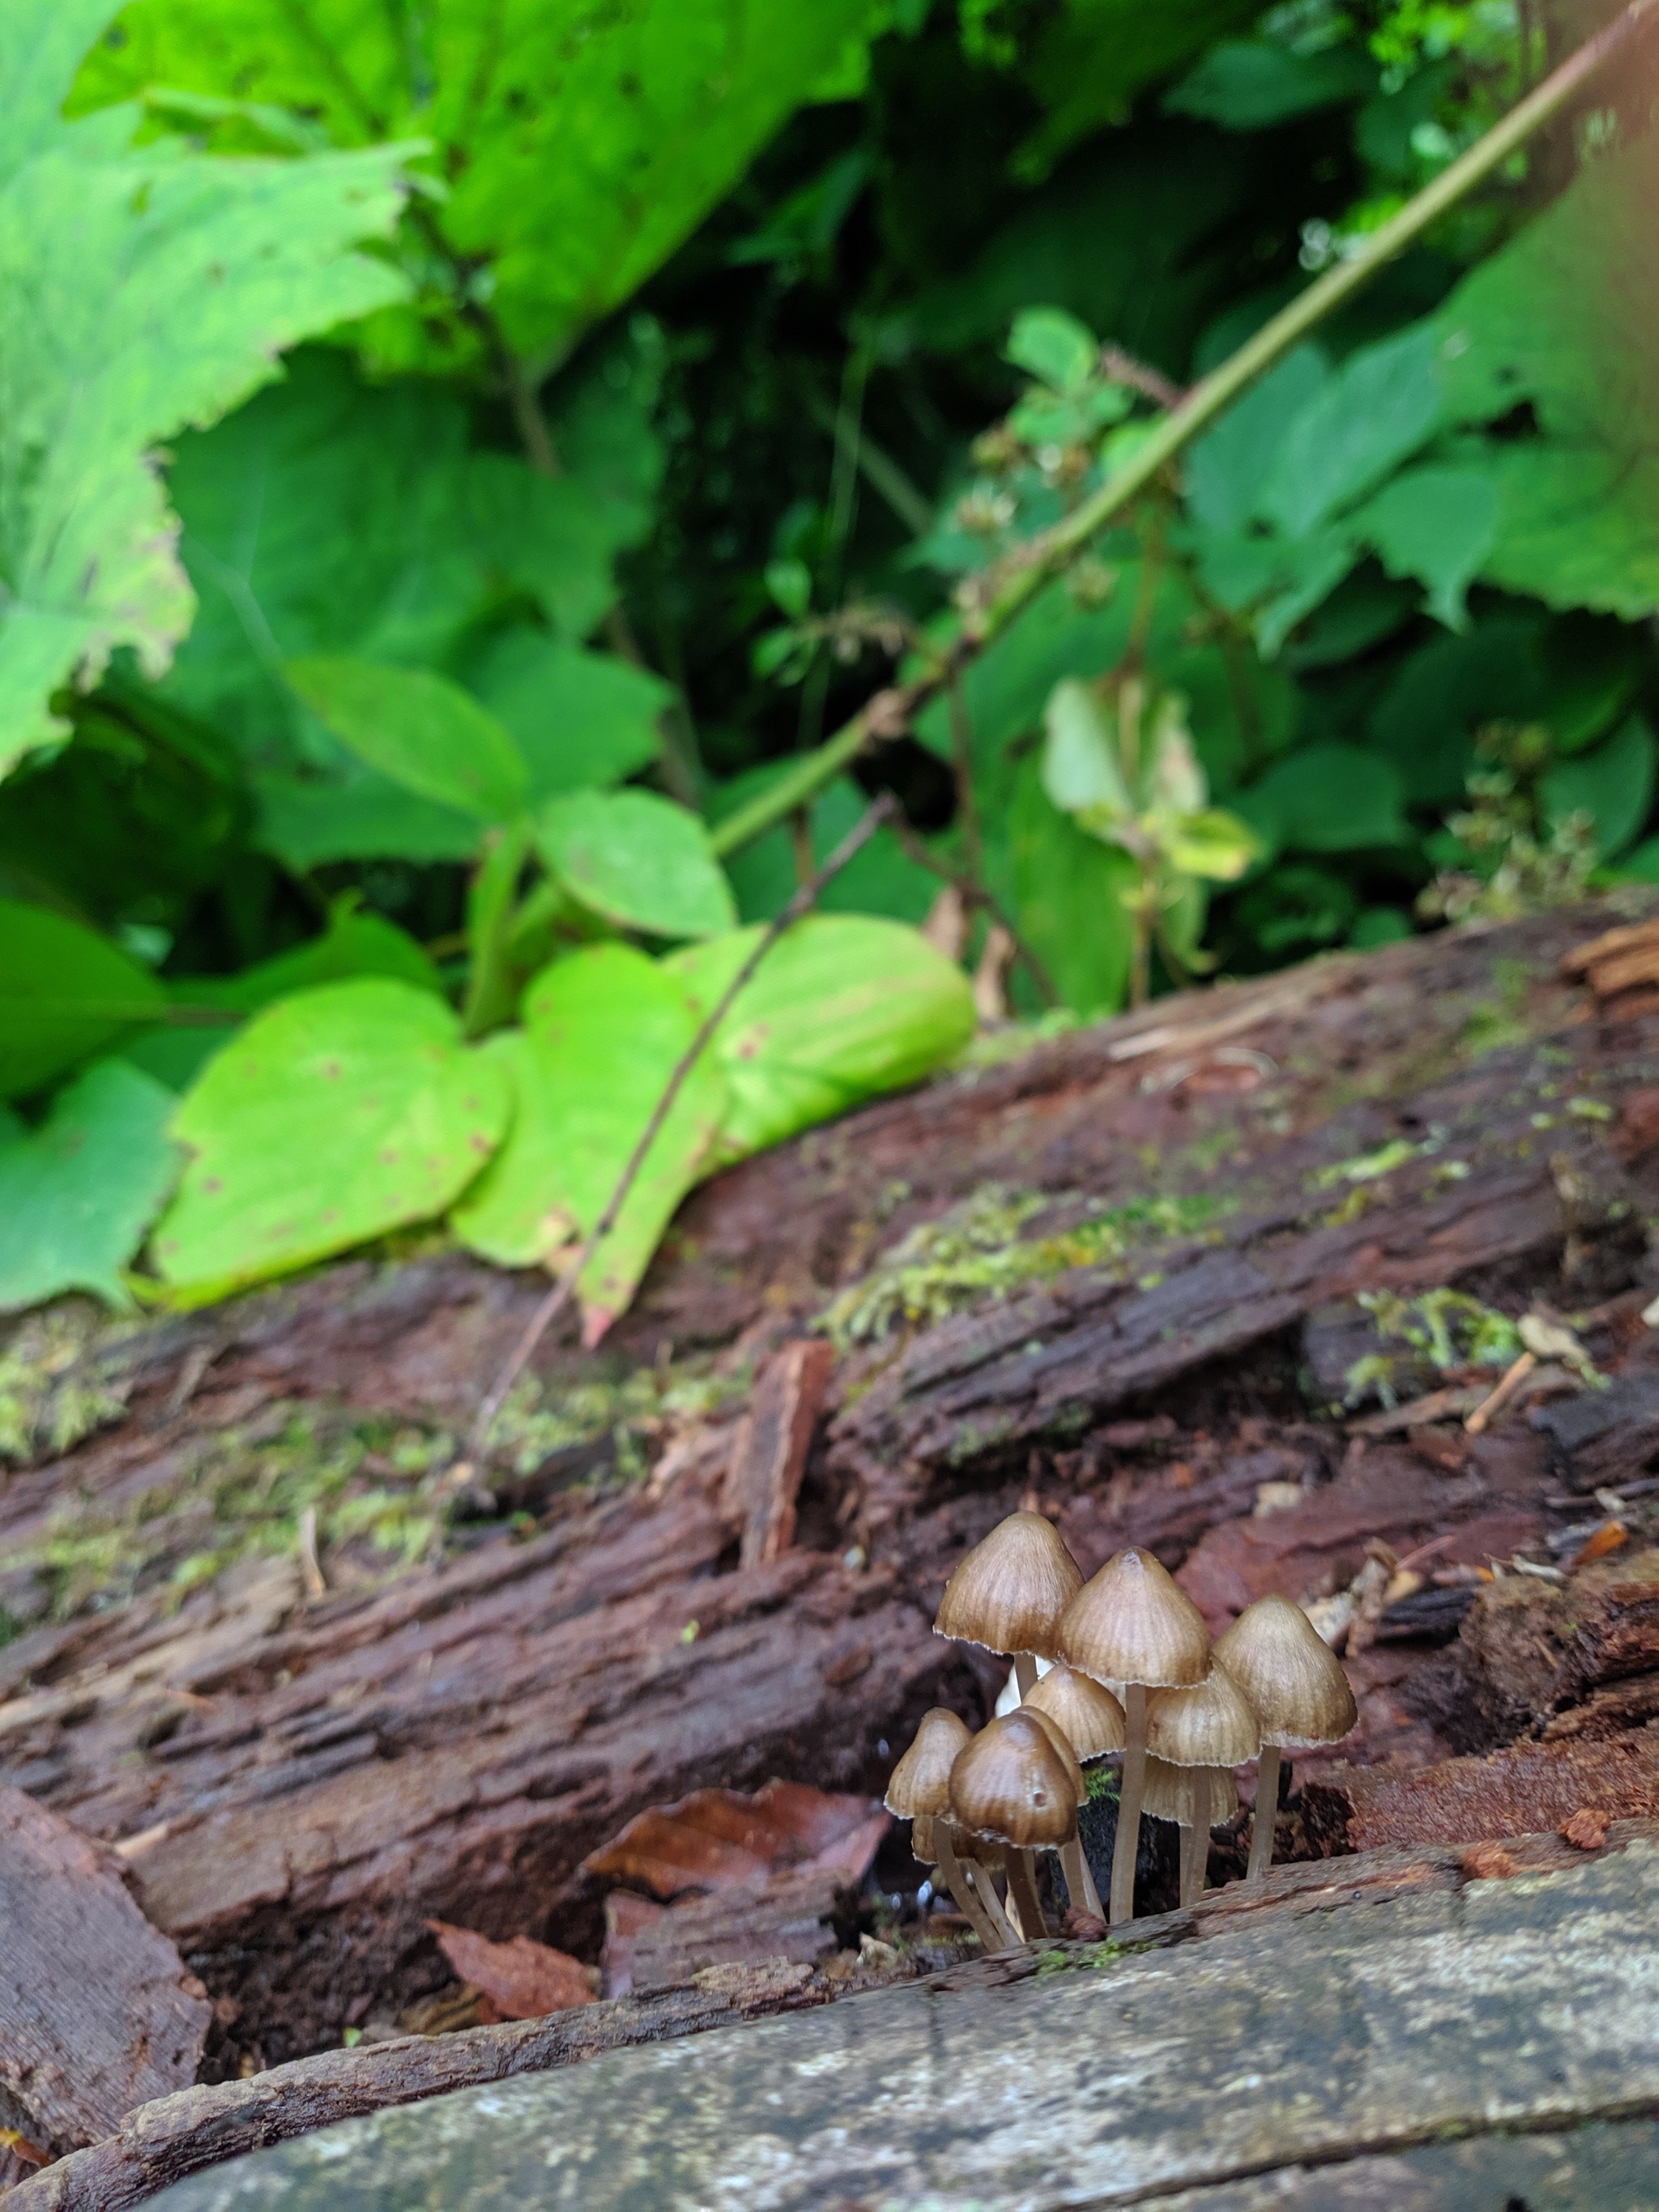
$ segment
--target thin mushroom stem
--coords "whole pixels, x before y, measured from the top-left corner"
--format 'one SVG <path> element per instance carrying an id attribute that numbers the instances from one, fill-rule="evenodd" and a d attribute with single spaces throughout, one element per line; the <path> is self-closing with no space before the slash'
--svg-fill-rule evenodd
<path id="1" fill-rule="evenodd" d="M 1079 1838 L 1075 1833 L 1060 1849 L 1061 1866 L 1070 1901 L 1073 1906 L 1103 1920 L 1105 1916 L 1089 1863 Z"/>
<path id="2" fill-rule="evenodd" d="M 1185 1907 L 1196 1900 L 1202 1883 L 1198 1867 L 1207 1856 L 1207 1844 L 1210 1841 L 1210 1771 L 1206 1767 L 1188 1767 L 1186 1773 L 1186 1823 L 1182 1829 L 1182 1905 Z M 1202 1838 L 1206 1850 L 1199 1847 L 1199 1838 Z"/>
<path id="3" fill-rule="evenodd" d="M 1280 1775 L 1280 1747 L 1275 1744 L 1264 1744 L 1260 1751 L 1251 1844 L 1246 1880 L 1253 1882 L 1265 1876 L 1273 1857 Z"/>
<path id="4" fill-rule="evenodd" d="M 1048 1933 L 1036 1883 L 1034 1852 L 1010 1848 L 1007 1857 L 1008 1902 L 1017 1917 L 1022 1941 L 1036 1941 Z"/>
<path id="5" fill-rule="evenodd" d="M 1036 1657 L 1030 1653 L 1021 1652 L 1014 1655 L 1014 1668 L 1017 1685 L 1022 1704 L 1029 1698 L 1036 1686 L 1039 1677 Z"/>
<path id="6" fill-rule="evenodd" d="M 979 1859 L 965 1859 L 962 1863 L 984 1911 L 995 1929 L 998 1948 L 1012 1948 L 1022 1940 L 1011 1918 L 992 1877 L 992 1869 Z"/>
<path id="7" fill-rule="evenodd" d="M 1130 1682 L 1124 1686 L 1125 1743 L 1118 1820 L 1112 1867 L 1109 1922 L 1115 1924 L 1133 1918 L 1133 1896 L 1140 1814 L 1144 1794 L 1146 1748 L 1146 1693 L 1145 1685 Z"/>
<path id="8" fill-rule="evenodd" d="M 933 1836 L 939 1866 L 951 1895 L 988 1951 L 994 1952 L 1006 1947 L 1005 1939 L 991 1914 L 988 1911 L 971 1876 L 970 1866 L 957 1857 L 948 1822 L 941 1818 L 938 1820 Z"/>

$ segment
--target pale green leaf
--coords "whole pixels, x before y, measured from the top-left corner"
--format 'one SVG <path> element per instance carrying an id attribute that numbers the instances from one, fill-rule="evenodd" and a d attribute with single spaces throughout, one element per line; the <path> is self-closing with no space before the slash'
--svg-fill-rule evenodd
<path id="1" fill-rule="evenodd" d="M 1117 757 L 1115 718 L 1109 713 L 1097 690 L 1069 677 L 1054 686 L 1044 714 L 1045 743 L 1042 758 L 1042 785 L 1054 805 L 1074 816 L 1086 814 L 1106 820 L 1128 816 L 1133 801 Z"/>
<path id="2" fill-rule="evenodd" d="M 708 938 L 732 927 L 737 915 L 729 885 L 710 848 L 707 829 L 690 811 L 651 793 L 631 789 L 615 793 L 574 792 L 550 801 L 538 817 L 537 842 L 543 860 L 567 890 L 587 908 L 619 926 L 666 938 Z"/>
<path id="3" fill-rule="evenodd" d="M 716 1032 L 715 1046 L 731 1097 L 713 1166 L 742 1158 L 884 1092 L 915 1082 L 960 1050 L 972 1036 L 975 1022 L 971 990 L 962 971 L 912 929 L 875 917 L 815 915 L 792 927 L 769 951 Z M 710 1011 L 759 939 L 757 928 L 670 955 L 662 966 L 688 985 L 701 1012 Z"/>
<path id="4" fill-rule="evenodd" d="M 194 1152 L 179 1192 L 155 1231 L 153 1249 L 159 1272 L 177 1291 L 208 1296 L 296 1269 L 396 1228 L 441 1214 L 477 1173 L 504 1134 L 510 1111 L 510 1086 L 498 1066 L 461 1043 L 458 1018 L 432 994 L 390 979 L 334 982 L 281 1001 L 258 1016 L 210 1064 L 176 1109 L 173 1132 Z"/>
<path id="5" fill-rule="evenodd" d="M 99 1061 L 58 1093 L 43 1125 L 33 1132 L 0 1133 L 0 1311 L 15 1310 L 75 1290 L 90 1291 L 118 1308 L 131 1304 L 120 1277 L 179 1170 L 180 1155 L 165 1131 L 174 1099 L 163 1086 L 120 1060 Z"/>
<path id="6" fill-rule="evenodd" d="M 516 1102 L 509 1138 L 452 1218 L 456 1233 L 469 1248 L 501 1265 L 560 1267 L 593 1230 L 673 1073 L 694 1038 L 700 1017 L 684 982 L 630 946 L 606 944 L 560 959 L 532 983 L 524 996 L 524 1030 L 501 1032 L 483 1048 L 511 1075 Z M 692 1068 L 627 1198 L 617 1223 L 585 1269 L 580 1285 L 590 1342 L 625 1308 L 675 1209 L 709 1157 L 726 1104 L 726 1085 L 712 1048 Z"/>
<path id="7" fill-rule="evenodd" d="M 1023 310 L 1014 319 L 1006 349 L 1008 360 L 1060 393 L 1072 394 L 1082 390 L 1094 373 L 1099 353 L 1098 340 L 1076 317 L 1060 308 L 1034 307 Z"/>
<path id="8" fill-rule="evenodd" d="M 157 1020 L 167 1005 L 167 994 L 152 973 L 106 939 L 68 918 L 45 908 L 0 898 L 0 1097 L 25 1096 L 131 1029 Z"/>
<path id="9" fill-rule="evenodd" d="M 161 672 L 193 610 L 153 453 L 158 441 L 221 414 L 276 374 L 278 353 L 306 335 L 400 297 L 405 286 L 394 270 L 354 249 L 392 231 L 401 205 L 398 148 L 282 160 L 222 160 L 134 142 L 139 111 L 117 108 L 70 125 L 58 115 L 77 61 L 108 21 L 106 0 L 11 0 L 0 21 L 0 568 L 8 586 L 0 616 L 0 770 L 63 731 L 49 695 L 70 680 L 89 686 L 117 646 L 132 647 L 149 674 Z"/>
<path id="10" fill-rule="evenodd" d="M 432 219 L 449 249 L 467 261 L 515 352 L 550 358 L 640 286 L 739 179 L 750 161 L 866 24 L 870 1 L 643 0 L 621 9 L 583 0 L 508 0 L 499 8 L 444 0 L 416 15 L 344 0 L 138 0 L 120 18 L 125 43 L 89 62 L 82 91 L 86 99 L 126 96 L 148 82 L 264 103 L 319 119 L 338 145 L 388 135 L 430 138 L 433 169 L 447 185 Z M 448 368 L 487 355 L 460 308 L 456 282 L 437 270 L 416 307 L 377 319 L 369 337 L 383 365 Z"/>
<path id="11" fill-rule="evenodd" d="M 1450 629 L 1467 626 L 1466 591 L 1492 551 L 1498 532 L 1499 495 L 1490 473 L 1478 467 L 1427 464 L 1402 472 L 1352 518 L 1353 527 L 1370 539 L 1390 576 L 1414 576 L 1427 587 L 1429 610 Z"/>
<path id="12" fill-rule="evenodd" d="M 429 670 L 398 668 L 341 656 L 309 658 L 289 663 L 287 674 L 296 690 L 329 729 L 370 766 L 419 797 L 496 823 L 521 812 L 530 793 L 530 771 L 513 738 L 491 714 L 457 685 Z"/>
<path id="13" fill-rule="evenodd" d="M 1226 810 L 1209 809 L 1178 817 L 1160 833 L 1160 845 L 1170 865 L 1184 874 L 1211 881 L 1236 882 L 1262 853 L 1261 843 L 1246 823 Z"/>

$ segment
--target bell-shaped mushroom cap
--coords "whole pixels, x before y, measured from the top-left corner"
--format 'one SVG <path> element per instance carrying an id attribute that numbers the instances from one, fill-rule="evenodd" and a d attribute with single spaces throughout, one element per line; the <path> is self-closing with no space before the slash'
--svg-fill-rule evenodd
<path id="1" fill-rule="evenodd" d="M 892 1771 L 884 1802 L 888 1810 L 899 1817 L 908 1819 L 947 1813 L 950 1806 L 950 1778 L 954 1760 L 969 1740 L 970 1732 L 958 1716 L 946 1709 L 934 1708 L 924 1716 L 914 1741 Z"/>
<path id="2" fill-rule="evenodd" d="M 1049 1658 L 1058 1656 L 1056 1638 L 1059 1618 L 1082 1586 L 1082 1572 L 1052 1525 L 1042 1516 L 1021 1510 L 1007 1516 L 963 1559 L 949 1580 L 934 1625 L 936 1633 L 1005 1654 L 1028 1653 Z"/>
<path id="3" fill-rule="evenodd" d="M 953 1820 L 970 1833 L 1024 1849 L 1056 1845 L 1069 1839 L 1075 1827 L 1079 1800 L 1068 1766 L 1044 1724 L 1035 1716 L 1018 1711 L 991 1721 L 957 1756 L 951 1775 L 951 1803 Z"/>
<path id="4" fill-rule="evenodd" d="M 1146 1761 L 1143 1810 L 1154 1817 L 1188 1826 L 1191 1809 L 1188 1791 L 1189 1771 L 1149 1754 Z M 1210 1781 L 1210 1823 L 1213 1826 L 1230 1817 L 1240 1804 L 1236 1781 L 1229 1771 L 1212 1770 Z"/>
<path id="5" fill-rule="evenodd" d="M 1050 1714 L 1028 1703 L 1021 1709 L 1041 1723 L 1064 1763 L 1078 1805 L 1081 1806 L 1087 1796 L 1087 1784 L 1081 1764 L 1073 1745 L 1057 1723 Z"/>
<path id="6" fill-rule="evenodd" d="M 1184 1768 L 1204 1766 L 1229 1768 L 1256 1758 L 1261 1746 L 1261 1727 L 1254 1710 L 1224 1666 L 1216 1662 L 1205 1682 L 1192 1686 L 1158 1689 L 1147 1698 L 1147 1746 L 1149 1753 L 1174 1765 Z"/>
<path id="7" fill-rule="evenodd" d="M 1159 1562 L 1148 1553 L 1131 1548 L 1116 1554 L 1081 1589 L 1066 1610 L 1060 1625 L 1060 1655 L 1068 1663 L 1101 1682 L 1178 1686 L 1202 1682 L 1209 1665 L 1210 1638 L 1201 1614 Z"/>
<path id="8" fill-rule="evenodd" d="M 1025 1698 L 1024 1707 L 1056 1723 L 1079 1762 L 1086 1763 L 1125 1747 L 1125 1717 L 1121 1705 L 1111 1692 L 1088 1676 L 1062 1663 L 1051 1668 Z"/>
<path id="9" fill-rule="evenodd" d="M 1310 1747 L 1337 1742 L 1354 1727 L 1358 1716 L 1353 1693 L 1340 1661 L 1311 1624 L 1300 1605 L 1272 1595 L 1249 1605 L 1216 1644 L 1216 1654 L 1243 1690 L 1260 1718 L 1264 1742 L 1293 1747 Z"/>

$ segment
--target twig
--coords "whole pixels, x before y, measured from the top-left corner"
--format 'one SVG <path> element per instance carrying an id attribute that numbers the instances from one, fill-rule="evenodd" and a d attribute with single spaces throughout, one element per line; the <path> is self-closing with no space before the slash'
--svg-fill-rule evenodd
<path id="1" fill-rule="evenodd" d="M 578 1254 L 537 1307 L 515 1347 L 481 1403 L 467 1438 L 465 1459 L 475 1467 L 483 1461 L 491 1426 L 541 1339 L 574 1294 L 583 1273 L 617 1220 L 654 1143 L 694 1067 L 737 999 L 779 939 L 815 904 L 825 887 L 855 856 L 878 829 L 897 817 L 898 807 L 891 793 L 882 793 L 768 927 L 702 1021 L 672 1072 L 605 1206 Z"/>
<path id="2" fill-rule="evenodd" d="M 297 1537 L 302 1581 L 307 1599 L 315 1602 L 326 1595 L 328 1588 L 321 1566 L 318 1551 L 317 1512 L 315 1504 L 307 1504 L 300 1514 Z"/>
<path id="3" fill-rule="evenodd" d="M 909 860 L 957 890 L 965 902 L 983 907 L 1007 932 L 1016 952 L 1049 1006 L 1060 1004 L 1060 995 L 1044 963 L 1021 935 L 997 896 L 985 884 L 951 866 L 928 849 L 907 822 L 899 817 L 891 826 Z"/>
<path id="4" fill-rule="evenodd" d="M 1568 106 L 1608 64 L 1622 55 L 1656 20 L 1659 0 L 1633 0 L 1616 20 L 1577 50 L 1477 142 L 1371 235 L 1361 252 L 1335 264 L 1187 394 L 1175 410 L 1154 427 L 1133 459 L 1012 565 L 990 603 L 975 612 L 960 641 L 962 659 L 975 654 L 1008 627 L 1022 610 L 1244 392 Z M 769 791 L 726 818 L 712 835 L 714 849 L 723 858 L 763 834 L 833 781 L 878 732 L 867 706 Z M 912 712 L 936 694 L 947 674 L 944 659 L 906 689 Z"/>
<path id="5" fill-rule="evenodd" d="M 1146 364 L 1114 343 L 1102 347 L 1099 356 L 1099 370 L 1108 380 L 1138 392 L 1168 410 L 1178 407 L 1188 395 L 1185 388 L 1177 385 L 1150 364 Z"/>
<path id="6" fill-rule="evenodd" d="M 1505 1371 L 1494 1389 L 1465 1419 L 1466 1432 L 1477 1435 L 1482 1433 L 1508 1402 L 1538 1364 L 1536 1356 L 1529 1351 L 1523 1351 Z"/>

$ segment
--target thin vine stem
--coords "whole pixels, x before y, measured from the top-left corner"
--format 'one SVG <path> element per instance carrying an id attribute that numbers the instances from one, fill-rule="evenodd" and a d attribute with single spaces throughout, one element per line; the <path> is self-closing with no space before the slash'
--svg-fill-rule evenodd
<path id="1" fill-rule="evenodd" d="M 1205 430 L 1250 386 L 1350 300 L 1560 112 L 1614 59 L 1626 55 L 1659 14 L 1659 0 L 1632 0 L 1618 18 L 1580 47 L 1372 235 L 1362 251 L 1331 268 L 1183 397 L 1179 404 L 1152 428 L 1131 459 L 1011 564 L 986 605 L 964 617 L 955 665 L 981 651 Z M 714 850 L 721 858 L 742 848 L 812 798 L 846 768 L 872 740 L 895 733 L 892 692 L 880 695 L 761 797 L 732 814 L 712 834 Z M 900 696 L 911 714 L 934 696 L 943 678 L 937 666 L 903 687 Z"/>

